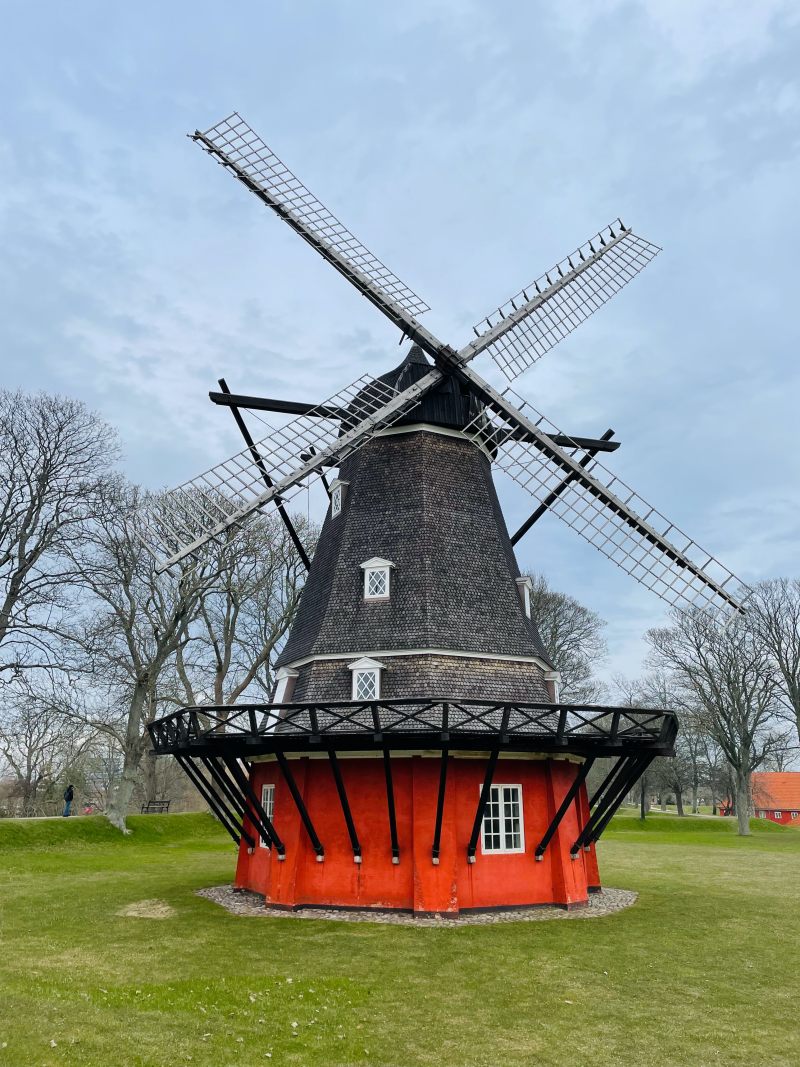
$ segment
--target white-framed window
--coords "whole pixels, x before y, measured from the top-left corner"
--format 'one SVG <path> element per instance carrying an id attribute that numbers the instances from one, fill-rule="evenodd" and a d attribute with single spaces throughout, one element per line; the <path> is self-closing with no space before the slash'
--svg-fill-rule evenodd
<path id="1" fill-rule="evenodd" d="M 364 600 L 388 600 L 390 596 L 391 571 L 394 566 L 392 562 L 375 557 L 361 564 L 364 576 Z"/>
<path id="2" fill-rule="evenodd" d="M 352 675 L 352 692 L 351 699 L 355 701 L 370 701 L 380 699 L 381 691 L 381 672 L 384 665 L 368 658 L 362 658 L 349 665 Z"/>
<path id="3" fill-rule="evenodd" d="M 517 585 L 524 612 L 527 618 L 531 618 L 531 603 L 532 581 L 529 577 L 525 576 L 515 580 Z"/>
<path id="4" fill-rule="evenodd" d="M 758 817 L 764 819 L 762 818 L 766 818 L 766 812 L 760 809 L 757 813 Z"/>
<path id="5" fill-rule="evenodd" d="M 273 821 L 274 811 L 274 806 L 275 784 L 263 784 L 261 790 L 261 805 L 270 821 Z M 269 842 L 260 836 L 260 845 L 264 847 L 269 847 Z"/>
<path id="6" fill-rule="evenodd" d="M 372 669 L 368 669 L 353 672 L 353 700 L 365 701 L 378 700 L 380 693 L 380 676 L 379 671 Z"/>
<path id="7" fill-rule="evenodd" d="M 778 819 L 782 818 L 782 812 L 780 811 L 774 811 L 774 816 L 777 820 Z"/>
<path id="8" fill-rule="evenodd" d="M 279 704 L 290 701 L 299 673 L 296 669 L 283 667 L 278 669 L 276 676 L 276 682 L 273 703 Z"/>
<path id="9" fill-rule="evenodd" d="M 491 786 L 482 826 L 482 853 L 502 854 L 525 852 L 522 804 L 522 787 L 517 784 L 499 784 Z"/>
<path id="10" fill-rule="evenodd" d="M 331 504 L 331 517 L 336 518 L 341 514 L 346 488 L 349 483 L 335 478 L 331 485 L 331 494 L 330 498 Z"/>
<path id="11" fill-rule="evenodd" d="M 800 814 L 796 811 L 792 811 L 791 814 L 791 818 L 794 819 L 798 818 L 798 814 Z"/>

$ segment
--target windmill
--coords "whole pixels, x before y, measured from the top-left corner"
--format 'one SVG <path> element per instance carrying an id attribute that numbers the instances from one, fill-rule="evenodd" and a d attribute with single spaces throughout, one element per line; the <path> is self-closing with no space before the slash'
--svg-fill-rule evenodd
<path id="1" fill-rule="evenodd" d="M 511 383 L 634 278 L 660 251 L 617 219 L 480 322 L 459 349 L 439 340 L 418 321 L 429 306 L 379 260 L 305 187 L 237 113 L 191 138 L 311 246 L 397 327 L 413 348 L 397 369 L 359 379 L 318 405 L 231 394 L 223 379 L 211 400 L 231 408 L 246 442 L 244 450 L 163 496 L 146 518 L 146 537 L 166 569 L 231 535 L 265 505 L 276 504 L 310 572 L 298 619 L 280 660 L 279 687 L 272 704 L 228 709 L 185 709 L 152 725 L 155 750 L 174 754 L 242 848 L 239 881 L 262 884 L 249 857 L 286 858 L 286 844 L 276 828 L 277 783 L 292 801 L 315 863 L 328 857 L 307 798 L 316 795 L 320 813 L 336 808 L 359 871 L 358 889 L 337 886 L 303 890 L 312 902 L 374 904 L 388 893 L 378 860 L 372 889 L 365 889 L 358 821 L 375 834 L 373 807 L 362 800 L 355 813 L 344 779 L 358 792 L 376 764 L 350 755 L 345 775 L 336 754 L 374 748 L 383 758 L 392 865 L 401 860 L 398 794 L 418 811 L 431 806 L 433 868 L 439 867 L 443 836 L 458 834 L 460 815 L 448 817 L 447 768 L 459 780 L 481 768 L 477 804 L 466 845 L 466 865 L 493 851 L 507 855 L 521 850 L 494 847 L 509 826 L 522 827 L 522 807 L 538 797 L 534 821 L 549 812 L 532 859 L 549 862 L 548 878 L 519 875 L 500 903 L 532 903 L 532 898 L 577 900 L 598 882 L 593 846 L 618 804 L 655 755 L 671 753 L 677 724 L 669 712 L 566 705 L 556 699 L 557 670 L 544 653 L 511 547 L 549 510 L 623 570 L 675 608 L 710 611 L 721 617 L 742 609 L 735 576 L 608 470 L 597 457 L 618 447 L 611 430 L 598 439 L 564 434 L 509 386 L 500 392 L 473 369 L 476 358 L 487 353 Z M 473 495 L 487 539 L 456 604 L 437 615 L 410 556 L 405 567 L 379 553 L 357 563 L 346 554 L 374 539 L 402 554 L 406 542 L 425 537 L 430 570 L 458 570 L 452 546 L 466 543 L 466 516 L 445 547 L 439 532 L 449 519 L 443 510 L 425 535 L 425 497 L 403 482 L 413 504 L 399 516 L 392 480 L 416 458 L 419 483 L 448 467 L 450 481 L 464 479 L 458 499 Z M 316 475 L 331 495 L 328 516 L 313 565 L 295 531 L 285 504 Z M 493 495 L 489 466 L 511 477 L 537 504 L 530 517 L 510 539 Z M 424 759 L 401 787 L 393 775 L 392 752 L 419 750 L 440 751 L 438 780 Z M 242 418 L 242 409 L 298 416 L 254 442 Z M 589 802 L 585 782 L 594 759 L 613 754 L 617 761 Z M 521 785 L 497 786 L 495 774 L 499 756 L 518 756 Z M 278 864 L 271 864 L 266 898 L 297 903 Z M 388 705 L 376 648 L 395 660 L 395 690 Z M 494 565 L 495 577 L 474 600 L 468 626 L 452 623 Z M 443 890 L 428 871 L 423 903 L 414 896 L 414 909 L 427 911 Z M 492 893 L 470 883 L 458 906 L 483 906 Z M 325 754 L 331 771 L 309 773 L 308 752 Z M 344 591 L 356 566 L 363 570 L 363 597 Z M 554 873 L 559 860 L 581 856 L 581 873 L 569 862 L 570 877 Z M 383 517 L 378 532 L 366 520 L 367 498 Z M 391 597 L 418 583 L 403 613 Z M 483 763 L 458 763 L 457 753 L 486 751 Z M 521 611 L 499 590 L 519 588 Z M 425 622 L 418 622 L 414 601 L 426 599 Z M 571 818 L 575 839 L 557 844 Z M 348 669 L 354 682 L 351 693 L 342 689 Z M 402 524 L 409 509 L 417 508 L 411 527 Z M 459 694 L 463 672 L 476 672 Z M 272 759 L 280 773 L 263 777 Z M 387 542 L 388 529 L 407 533 Z M 483 685 L 490 699 L 473 699 Z M 325 473 L 339 469 L 331 485 Z"/>

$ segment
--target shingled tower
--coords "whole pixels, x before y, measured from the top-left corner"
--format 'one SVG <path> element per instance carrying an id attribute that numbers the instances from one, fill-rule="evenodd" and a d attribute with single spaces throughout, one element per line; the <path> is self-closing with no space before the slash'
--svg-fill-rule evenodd
<path id="1" fill-rule="evenodd" d="M 342 464 L 292 631 L 278 663 L 280 697 L 297 701 L 348 700 L 357 694 L 359 682 L 386 699 L 405 697 L 469 697 L 479 693 L 491 700 L 555 700 L 555 674 L 530 613 L 529 581 L 520 574 L 492 480 L 490 454 L 462 432 L 475 415 L 474 403 L 449 381 L 444 389 L 429 395 L 392 428 L 384 431 Z M 401 365 L 382 380 L 399 388 L 427 373 L 428 363 L 415 346 Z M 376 666 L 358 669 L 354 664 L 366 658 Z"/>

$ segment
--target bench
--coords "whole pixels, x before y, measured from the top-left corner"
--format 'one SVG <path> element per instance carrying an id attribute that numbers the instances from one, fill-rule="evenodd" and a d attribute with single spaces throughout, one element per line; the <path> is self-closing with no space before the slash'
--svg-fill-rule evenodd
<path id="1" fill-rule="evenodd" d="M 141 814 L 165 813 L 169 812 L 170 800 L 155 800 L 141 804 Z"/>

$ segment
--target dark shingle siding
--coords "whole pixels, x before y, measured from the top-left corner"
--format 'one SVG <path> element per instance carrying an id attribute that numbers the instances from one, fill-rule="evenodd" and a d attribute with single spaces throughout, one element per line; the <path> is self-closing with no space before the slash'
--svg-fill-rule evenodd
<path id="1" fill-rule="evenodd" d="M 403 657 L 388 657 L 381 661 L 385 666 L 381 674 L 381 699 L 409 697 L 497 700 L 528 702 L 549 702 L 541 669 L 535 664 L 476 658 L 427 655 Z M 346 660 L 317 660 L 300 668 L 292 699 L 298 703 L 318 701 L 351 700 L 352 674 Z"/>
<path id="2" fill-rule="evenodd" d="M 350 482 L 341 513 L 336 519 L 326 518 L 294 627 L 279 662 L 285 664 L 310 656 L 370 649 L 442 648 L 463 651 L 547 658 L 534 625 L 525 617 L 514 580 L 519 574 L 485 455 L 467 440 L 427 432 L 377 437 L 342 464 L 340 478 Z M 388 602 L 364 602 L 361 564 L 375 555 L 393 561 L 391 596 Z"/>

